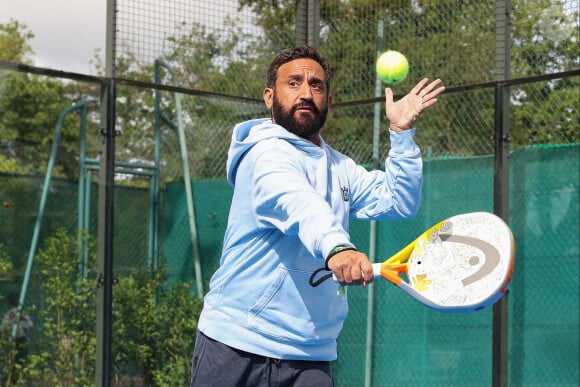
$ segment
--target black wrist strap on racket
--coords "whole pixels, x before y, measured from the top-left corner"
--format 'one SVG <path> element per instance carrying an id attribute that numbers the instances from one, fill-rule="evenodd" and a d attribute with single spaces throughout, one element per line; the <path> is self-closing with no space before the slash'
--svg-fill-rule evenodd
<path id="1" fill-rule="evenodd" d="M 313 272 L 309 280 L 309 284 L 313 287 L 316 287 L 334 275 L 328 266 L 329 260 L 335 255 L 341 252 L 346 251 L 357 251 L 357 249 L 349 245 L 339 245 L 333 248 L 325 260 L 325 266 L 318 269 Z M 324 270 L 325 271 L 331 271 L 330 273 L 325 274 L 315 281 L 315 279 L 318 273 Z"/>
<path id="2" fill-rule="evenodd" d="M 321 272 L 322 271 L 326 271 L 328 270 L 324 267 L 320 267 L 313 272 L 309 279 L 309 283 L 312 287 L 316 287 L 328 279 L 332 277 L 333 273 L 332 272 L 322 275 L 319 279 L 315 280 L 317 274 Z"/>

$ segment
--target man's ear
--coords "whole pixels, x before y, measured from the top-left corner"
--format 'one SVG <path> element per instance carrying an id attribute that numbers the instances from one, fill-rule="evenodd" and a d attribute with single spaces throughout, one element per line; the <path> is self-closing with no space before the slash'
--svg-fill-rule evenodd
<path id="1" fill-rule="evenodd" d="M 328 95 L 327 105 L 328 103 L 328 107 L 329 109 L 332 105 L 333 99 L 331 94 Z"/>
<path id="2" fill-rule="evenodd" d="M 274 92 L 272 88 L 265 88 L 263 94 L 263 98 L 266 106 L 270 111 L 273 104 L 273 98 Z"/>

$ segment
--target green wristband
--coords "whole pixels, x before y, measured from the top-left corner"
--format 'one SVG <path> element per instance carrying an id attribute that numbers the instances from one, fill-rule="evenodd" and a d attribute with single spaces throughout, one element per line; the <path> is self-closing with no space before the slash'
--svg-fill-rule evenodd
<path id="1" fill-rule="evenodd" d="M 332 249 L 328 255 L 325 260 L 325 268 L 326 270 L 330 270 L 329 266 L 328 268 L 328 263 L 331 258 L 335 255 L 343 251 L 349 251 L 347 250 L 356 251 L 358 250 L 354 247 L 349 245 L 338 245 Z"/>

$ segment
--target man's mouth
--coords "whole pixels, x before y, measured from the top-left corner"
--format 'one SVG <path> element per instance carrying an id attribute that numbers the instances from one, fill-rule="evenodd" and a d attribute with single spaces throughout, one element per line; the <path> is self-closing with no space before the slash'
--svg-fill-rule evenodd
<path id="1" fill-rule="evenodd" d="M 312 106 L 306 105 L 298 105 L 295 109 L 295 111 L 302 112 L 314 112 L 315 110 Z"/>

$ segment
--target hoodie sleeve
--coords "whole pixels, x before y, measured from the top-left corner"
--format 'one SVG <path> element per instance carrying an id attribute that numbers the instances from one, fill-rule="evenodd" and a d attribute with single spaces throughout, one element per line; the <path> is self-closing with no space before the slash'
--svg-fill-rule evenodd
<path id="1" fill-rule="evenodd" d="M 300 158 L 299 151 L 284 140 L 269 140 L 254 147 L 251 152 L 255 154 L 253 166 L 253 186 L 252 203 L 257 223 L 260 227 L 269 228 L 276 228 L 286 235 L 297 235 L 304 245 L 313 256 L 326 257 L 334 247 L 340 244 L 352 245 L 348 233 L 329 205 L 314 188 L 309 180 L 303 164 L 299 162 Z"/>
<path id="2" fill-rule="evenodd" d="M 420 150 L 413 138 L 416 129 L 398 133 L 390 130 L 391 149 L 385 162 L 385 171 L 366 171 L 362 166 L 351 165 L 350 181 L 352 197 L 351 217 L 361 219 L 388 220 L 409 218 L 416 215 L 420 207 L 423 176 L 423 167 Z"/>

